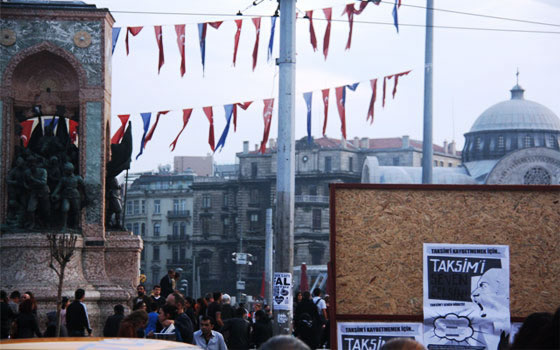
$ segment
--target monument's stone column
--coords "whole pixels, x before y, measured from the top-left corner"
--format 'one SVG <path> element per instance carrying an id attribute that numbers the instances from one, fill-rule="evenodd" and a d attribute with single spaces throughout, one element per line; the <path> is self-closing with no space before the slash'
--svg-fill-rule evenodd
<path id="1" fill-rule="evenodd" d="M 2 228 L 0 239 L 0 280 L 2 289 L 35 292 L 39 303 L 39 315 L 43 320 L 45 312 L 54 310 L 57 280 L 56 275 L 49 267 L 50 255 L 46 233 L 60 231 L 54 224 L 28 225 L 28 216 L 18 225 L 13 225 L 13 203 L 9 203 L 10 189 L 6 182 L 18 156 L 29 163 L 38 158 L 49 177 L 53 174 L 48 166 L 49 142 L 57 143 L 47 138 L 47 120 L 58 128 L 66 126 L 72 145 L 58 157 L 72 162 L 83 180 L 88 204 L 80 213 L 77 225 L 70 231 L 79 235 L 74 256 L 67 268 L 63 295 L 72 296 L 75 289 L 80 287 L 86 289 L 86 300 L 96 336 L 100 334 L 102 322 L 111 313 L 113 304 L 127 303 L 138 281 L 139 272 L 138 265 L 142 243 L 140 238 L 124 231 L 107 233 L 105 225 L 105 189 L 106 165 L 110 156 L 110 122 L 112 27 L 114 20 L 108 10 L 78 2 L 58 3 L 52 4 L 36 1 L 0 2 L 1 21 L 0 49 L 0 221 Z M 40 135 L 26 134 L 24 125 L 31 126 L 33 133 L 41 131 Z M 32 137 L 38 142 L 32 150 Z"/>

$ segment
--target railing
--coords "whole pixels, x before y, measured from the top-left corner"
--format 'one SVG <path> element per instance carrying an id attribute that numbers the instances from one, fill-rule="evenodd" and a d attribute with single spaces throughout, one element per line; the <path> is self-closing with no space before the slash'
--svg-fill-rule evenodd
<path id="1" fill-rule="evenodd" d="M 315 195 L 296 195 L 295 198 L 295 202 L 304 203 L 329 203 L 329 196 Z"/>
<path id="2" fill-rule="evenodd" d="M 182 218 L 189 219 L 191 216 L 190 210 L 175 210 L 171 211 L 168 211 L 167 213 L 167 217 L 170 219 L 180 219 Z"/>
<path id="3" fill-rule="evenodd" d="M 189 239 L 188 235 L 184 234 L 180 235 L 167 235 L 167 241 L 170 242 L 184 242 L 189 240 Z"/>

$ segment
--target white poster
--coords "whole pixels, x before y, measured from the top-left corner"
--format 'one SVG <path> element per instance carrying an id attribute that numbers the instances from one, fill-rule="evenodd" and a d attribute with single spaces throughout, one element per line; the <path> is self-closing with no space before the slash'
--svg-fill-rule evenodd
<path id="1" fill-rule="evenodd" d="M 424 345 L 431 349 L 443 350 L 450 349 L 497 349 L 501 332 L 510 333 L 509 288 L 509 247 L 500 245 L 480 245 L 436 244 L 424 243 L 423 279 Z"/>
<path id="2" fill-rule="evenodd" d="M 338 349 L 343 350 L 352 350 L 356 349 L 363 350 L 378 350 L 388 341 L 395 338 L 410 338 L 422 343 L 423 332 L 421 323 L 389 323 L 365 322 L 361 323 L 349 322 L 339 322 L 337 325 Z"/>
<path id="3" fill-rule="evenodd" d="M 279 273 L 274 273 L 273 286 L 273 291 L 274 309 L 279 310 L 292 310 L 293 306 L 292 295 L 292 275 L 289 273 Z"/>

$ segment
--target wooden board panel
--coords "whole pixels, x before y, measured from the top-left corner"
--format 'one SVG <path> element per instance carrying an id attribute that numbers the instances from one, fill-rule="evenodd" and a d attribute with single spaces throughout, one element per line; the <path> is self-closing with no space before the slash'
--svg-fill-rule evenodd
<path id="1" fill-rule="evenodd" d="M 560 202 L 560 186 L 478 186 L 362 185 L 338 184 L 331 186 L 331 260 L 334 270 L 334 311 L 338 319 L 369 319 L 373 318 L 422 320 L 422 243 L 497 244 L 510 245 L 510 306 L 512 318 L 525 317 L 532 312 L 541 311 L 553 312 L 560 303 Z"/>

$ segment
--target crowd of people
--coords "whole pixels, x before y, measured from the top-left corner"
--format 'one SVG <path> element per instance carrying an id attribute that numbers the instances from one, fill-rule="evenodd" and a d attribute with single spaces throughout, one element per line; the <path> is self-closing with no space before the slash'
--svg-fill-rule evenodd
<path id="1" fill-rule="evenodd" d="M 229 295 L 221 292 L 207 293 L 205 297 L 195 300 L 174 290 L 171 281 L 173 271 L 171 270 L 148 294 L 143 285 L 137 285 L 137 294 L 131 301 L 129 314 L 125 315 L 126 306 L 114 305 L 114 314 L 105 319 L 103 337 L 153 338 L 179 341 L 196 345 L 204 349 L 217 350 L 258 348 L 263 349 L 281 349 L 285 345 L 295 349 L 330 348 L 329 321 L 328 317 L 329 299 L 327 294 L 322 298 L 320 289 L 314 289 L 312 294 L 308 292 L 296 293 L 294 300 L 294 337 L 273 337 L 271 308 L 256 302 L 250 312 L 243 303 L 233 306 Z M 37 304 L 33 294 L 28 291 L 21 295 L 17 290 L 8 295 L 5 291 L 1 291 L 0 299 L 1 339 L 12 338 L 57 337 L 56 311 L 47 312 L 46 332 L 41 333 L 37 317 Z M 536 313 L 528 316 L 516 336 L 513 344 L 509 344 L 504 334 L 499 350 L 513 349 L 559 349 L 560 307 L 554 315 L 547 313 Z M 81 337 L 91 335 L 93 331 L 90 323 L 83 289 L 76 289 L 72 303 L 66 296 L 62 300 L 60 336 Z M 382 349 L 424 349 L 421 344 L 409 341 L 387 342 Z"/>

